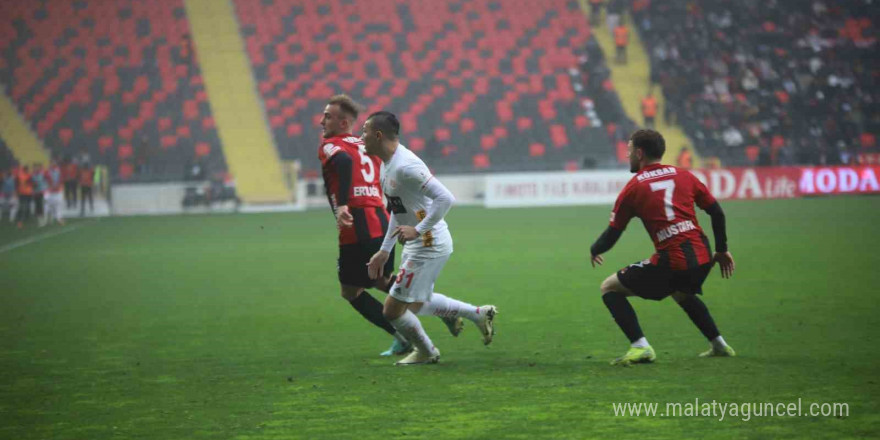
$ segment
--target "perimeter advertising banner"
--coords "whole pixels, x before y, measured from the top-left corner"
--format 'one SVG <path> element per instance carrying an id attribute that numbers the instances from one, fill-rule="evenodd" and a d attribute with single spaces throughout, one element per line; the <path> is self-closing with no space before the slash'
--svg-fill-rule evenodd
<path id="1" fill-rule="evenodd" d="M 832 167 L 779 167 L 757 168 L 731 168 L 691 171 L 702 181 L 718 199 L 776 199 L 820 195 L 880 193 L 880 166 L 836 166 Z M 510 207 L 612 204 L 619 192 L 633 175 L 625 171 L 600 171 L 598 172 L 496 174 L 486 176 L 485 203 L 487 207 Z"/>

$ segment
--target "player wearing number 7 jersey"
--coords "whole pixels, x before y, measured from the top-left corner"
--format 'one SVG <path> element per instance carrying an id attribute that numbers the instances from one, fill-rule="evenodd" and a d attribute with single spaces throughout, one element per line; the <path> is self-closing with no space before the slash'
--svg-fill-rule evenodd
<path id="1" fill-rule="evenodd" d="M 610 225 L 591 247 L 591 262 L 594 266 L 603 264 L 602 254 L 611 249 L 633 216 L 641 219 L 654 244 L 656 252 L 651 258 L 625 267 L 607 278 L 601 285 L 602 298 L 618 325 L 630 340 L 631 346 L 626 354 L 611 363 L 617 365 L 652 362 L 657 357 L 643 334 L 634 311 L 626 297 L 635 296 L 658 301 L 671 295 L 710 342 L 712 347 L 700 356 L 734 356 L 735 352 L 722 338 L 706 306 L 697 295 L 702 293 L 702 285 L 715 262 L 719 263 L 723 278 L 729 278 L 734 272 L 734 261 L 727 249 L 725 216 L 720 206 L 703 183 L 687 170 L 659 163 L 665 151 L 665 141 L 660 133 L 652 130 L 639 130 L 632 135 L 629 142 L 630 171 L 636 174 L 620 192 L 611 214 Z M 697 221 L 694 203 L 711 216 L 716 248 L 714 256 L 708 240 Z"/>
<path id="2" fill-rule="evenodd" d="M 444 218 L 454 202 L 452 193 L 433 176 L 422 160 L 398 142 L 399 122 L 390 112 L 378 112 L 369 116 L 365 122 L 362 137 L 368 154 L 379 158 L 386 164 L 382 176 L 382 187 L 388 200 L 391 214 L 388 230 L 380 250 L 369 261 L 370 278 L 379 279 L 387 272 L 386 263 L 396 240 L 404 244 L 398 276 L 385 302 L 384 317 L 417 348 L 411 354 L 396 364 L 401 365 L 436 363 L 440 354 L 425 332 L 416 314 L 446 317 L 463 317 L 471 321 L 479 328 L 486 346 L 492 341 L 494 330 L 493 322 L 496 311 L 493 305 L 478 307 L 445 296 L 433 291 L 435 281 L 453 251 L 453 242 Z"/>

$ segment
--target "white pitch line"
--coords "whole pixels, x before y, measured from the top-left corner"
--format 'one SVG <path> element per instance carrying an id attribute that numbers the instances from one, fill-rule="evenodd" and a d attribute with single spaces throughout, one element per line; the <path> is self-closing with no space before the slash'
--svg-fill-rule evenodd
<path id="1" fill-rule="evenodd" d="M 75 231 L 92 222 L 88 222 L 69 226 L 61 230 L 40 235 L 26 239 L 11 243 L 7 245 L 0 247 L 0 254 L 31 244 L 51 238 L 56 236 Z"/>

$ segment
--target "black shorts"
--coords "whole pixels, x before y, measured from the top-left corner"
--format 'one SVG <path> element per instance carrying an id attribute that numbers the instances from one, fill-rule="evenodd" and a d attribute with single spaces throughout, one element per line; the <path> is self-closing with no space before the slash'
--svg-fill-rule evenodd
<path id="1" fill-rule="evenodd" d="M 341 284 L 367 288 L 374 287 L 376 281 L 369 278 L 367 267 L 368 262 L 373 255 L 380 250 L 384 238 L 376 238 L 369 241 L 339 246 L 338 268 L 338 278 Z M 395 252 L 393 248 L 384 267 L 384 276 L 387 277 L 393 273 L 395 266 Z"/>
<path id="2" fill-rule="evenodd" d="M 667 267 L 652 265 L 648 259 L 630 265 L 617 272 L 617 276 L 621 284 L 639 297 L 652 300 L 661 300 L 675 292 L 682 292 L 688 294 L 702 294 L 702 285 L 714 264 L 708 263 L 692 269 L 674 271 Z"/>

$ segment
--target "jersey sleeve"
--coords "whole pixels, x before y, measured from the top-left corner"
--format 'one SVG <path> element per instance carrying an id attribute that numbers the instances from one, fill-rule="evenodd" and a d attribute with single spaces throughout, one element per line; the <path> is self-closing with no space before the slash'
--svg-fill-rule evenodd
<path id="1" fill-rule="evenodd" d="M 625 230 L 628 223 L 634 215 L 634 211 L 632 207 L 632 201 L 630 200 L 632 196 L 632 185 L 627 185 L 618 196 L 611 213 L 609 224 L 610 227 L 621 231 Z"/>
<path id="2" fill-rule="evenodd" d="M 417 163 L 404 167 L 401 171 L 402 179 L 406 184 L 418 188 L 420 192 L 425 193 L 428 182 L 432 180 L 433 176 L 427 166 L 421 163 Z"/>
<path id="3" fill-rule="evenodd" d="M 326 166 L 328 162 L 331 159 L 343 149 L 341 147 L 332 143 L 326 143 L 319 148 L 318 156 L 322 164 L 322 166 Z"/>
<path id="4" fill-rule="evenodd" d="M 688 171 L 689 177 L 693 182 L 694 188 L 694 200 L 698 207 L 705 211 L 705 210 L 716 203 L 716 199 L 710 192 L 706 186 L 698 178 Z"/>
<path id="5" fill-rule="evenodd" d="M 337 185 L 336 200 L 338 206 L 347 205 L 349 201 L 349 194 L 351 190 L 353 162 L 351 158 L 348 154 L 334 154 L 326 163 L 335 169 L 337 178 Z"/>

